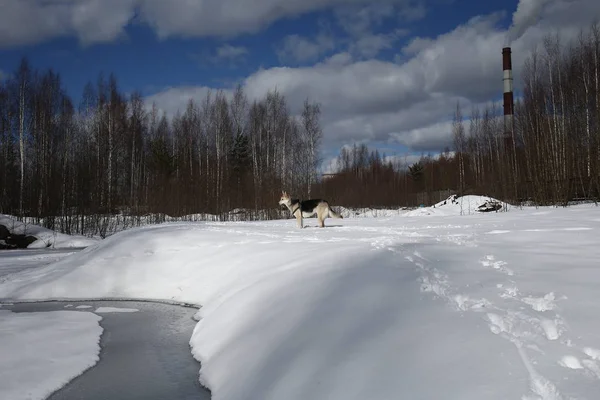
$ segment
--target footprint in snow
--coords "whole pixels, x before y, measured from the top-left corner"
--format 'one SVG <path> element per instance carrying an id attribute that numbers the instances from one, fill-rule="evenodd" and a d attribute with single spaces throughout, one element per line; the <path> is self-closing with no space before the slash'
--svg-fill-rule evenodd
<path id="1" fill-rule="evenodd" d="M 474 311 L 480 311 L 487 308 L 489 308 L 493 305 L 485 298 L 478 299 L 474 299 L 462 294 L 457 295 L 453 296 L 453 300 L 458 310 L 463 311 L 473 310 Z"/>
<path id="2" fill-rule="evenodd" d="M 504 318 L 497 314 L 493 313 L 488 313 L 487 316 L 489 323 L 489 327 L 491 331 L 495 334 L 499 334 L 504 332 L 506 333 L 510 333 L 512 329 L 512 325 L 510 321 Z"/>
<path id="3" fill-rule="evenodd" d="M 570 355 L 566 355 L 561 358 L 558 363 L 563 367 L 575 370 L 584 370 L 587 376 L 591 376 L 595 378 L 600 379 L 600 368 L 596 361 L 588 359 L 581 360 L 574 356 Z"/>
<path id="4" fill-rule="evenodd" d="M 583 351 L 586 355 L 594 360 L 600 360 L 600 350 L 593 348 L 589 347 L 585 347 Z"/>
<path id="5" fill-rule="evenodd" d="M 500 297 L 505 299 L 512 298 L 516 298 L 519 292 L 517 287 L 513 286 L 509 286 L 511 287 L 499 287 L 504 289 L 503 293 L 502 293 L 499 295 Z"/>
<path id="6" fill-rule="evenodd" d="M 584 368 L 580 361 L 577 357 L 570 355 L 565 355 L 567 356 L 563 356 L 559 362 L 560 365 L 566 368 L 575 369 L 582 369 Z"/>
<path id="7" fill-rule="evenodd" d="M 545 319 L 540 321 L 540 325 L 544 332 L 547 339 L 551 341 L 556 340 L 559 338 L 560 334 L 556 321 L 547 319 Z"/>
<path id="8" fill-rule="evenodd" d="M 551 292 L 542 297 L 528 297 L 522 298 L 522 302 L 529 305 L 533 310 L 541 312 L 553 310 L 556 307 L 554 302 L 555 296 L 553 292 Z"/>
<path id="9" fill-rule="evenodd" d="M 595 378 L 600 379 L 600 367 L 596 361 L 588 359 L 583 359 L 582 362 L 583 366 L 589 370 L 594 376 Z"/>
<path id="10" fill-rule="evenodd" d="M 514 275 L 514 273 L 511 269 L 506 267 L 507 263 L 503 261 L 497 261 L 495 260 L 495 256 L 491 255 L 487 255 L 484 260 L 481 260 L 480 263 L 485 267 L 491 267 L 507 275 L 512 276 Z"/>

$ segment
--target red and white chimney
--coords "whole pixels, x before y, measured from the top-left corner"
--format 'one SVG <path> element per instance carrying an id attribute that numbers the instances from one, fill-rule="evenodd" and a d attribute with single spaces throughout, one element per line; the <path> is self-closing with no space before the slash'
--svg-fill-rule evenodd
<path id="1" fill-rule="evenodd" d="M 514 108 L 513 85 L 513 79 L 512 66 L 511 51 L 511 47 L 505 47 L 502 49 L 503 61 L 503 75 L 504 93 L 503 97 L 504 105 L 503 104 L 504 112 L 504 139 L 506 150 L 512 149 L 514 137 L 513 136 L 514 127 L 513 118 Z"/>

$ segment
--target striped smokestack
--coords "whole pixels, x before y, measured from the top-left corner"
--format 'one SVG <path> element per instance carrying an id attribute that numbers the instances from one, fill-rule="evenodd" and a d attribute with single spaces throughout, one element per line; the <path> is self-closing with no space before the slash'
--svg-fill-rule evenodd
<path id="1" fill-rule="evenodd" d="M 504 130 L 506 151 L 513 148 L 513 116 L 514 108 L 513 85 L 513 79 L 512 66 L 511 51 L 511 47 L 504 47 L 502 51 L 503 59 L 503 73 L 504 93 L 503 97 L 504 103 Z"/>

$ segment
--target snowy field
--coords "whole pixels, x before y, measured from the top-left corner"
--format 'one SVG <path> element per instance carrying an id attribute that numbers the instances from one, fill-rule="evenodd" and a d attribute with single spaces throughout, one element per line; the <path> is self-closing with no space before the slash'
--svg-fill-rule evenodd
<path id="1" fill-rule="evenodd" d="M 325 229 L 316 228 L 316 219 L 309 219 L 307 229 L 297 229 L 295 221 L 174 223 L 127 230 L 50 264 L 15 272 L 0 277 L 0 298 L 9 301 L 47 299 L 126 298 L 164 300 L 202 305 L 190 343 L 193 355 L 202 363 L 199 380 L 211 390 L 214 399 L 471 399 L 597 399 L 600 392 L 600 306 L 598 299 L 600 276 L 600 208 L 589 204 L 563 208 L 509 208 L 509 212 L 481 214 L 475 211 L 483 198 L 469 197 L 453 203 L 375 218 L 327 219 Z"/>

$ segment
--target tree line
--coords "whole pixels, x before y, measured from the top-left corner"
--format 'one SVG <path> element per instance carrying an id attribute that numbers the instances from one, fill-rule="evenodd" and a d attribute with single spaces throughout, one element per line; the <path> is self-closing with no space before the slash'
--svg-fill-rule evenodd
<path id="1" fill-rule="evenodd" d="M 218 214 L 238 208 L 258 210 L 272 208 L 282 187 L 302 196 L 309 196 L 317 178 L 321 139 L 320 105 L 306 101 L 299 117 L 292 114 L 284 96 L 273 90 L 261 99 L 250 101 L 240 86 L 231 95 L 221 91 L 209 92 L 200 103 L 190 99 L 185 109 L 170 117 L 153 105 L 149 110 L 139 92 L 126 95 L 119 89 L 116 77 L 100 75 L 95 84 L 88 83 L 77 106 L 66 93 L 60 75 L 51 70 L 37 71 L 24 58 L 16 72 L 0 85 L 0 213 L 44 220 L 46 225 L 53 225 L 52 217 L 61 216 L 60 229 L 69 232 L 90 232 L 83 226 L 84 216 L 120 214 L 143 215 L 160 213 L 175 217 L 197 213 Z"/>

